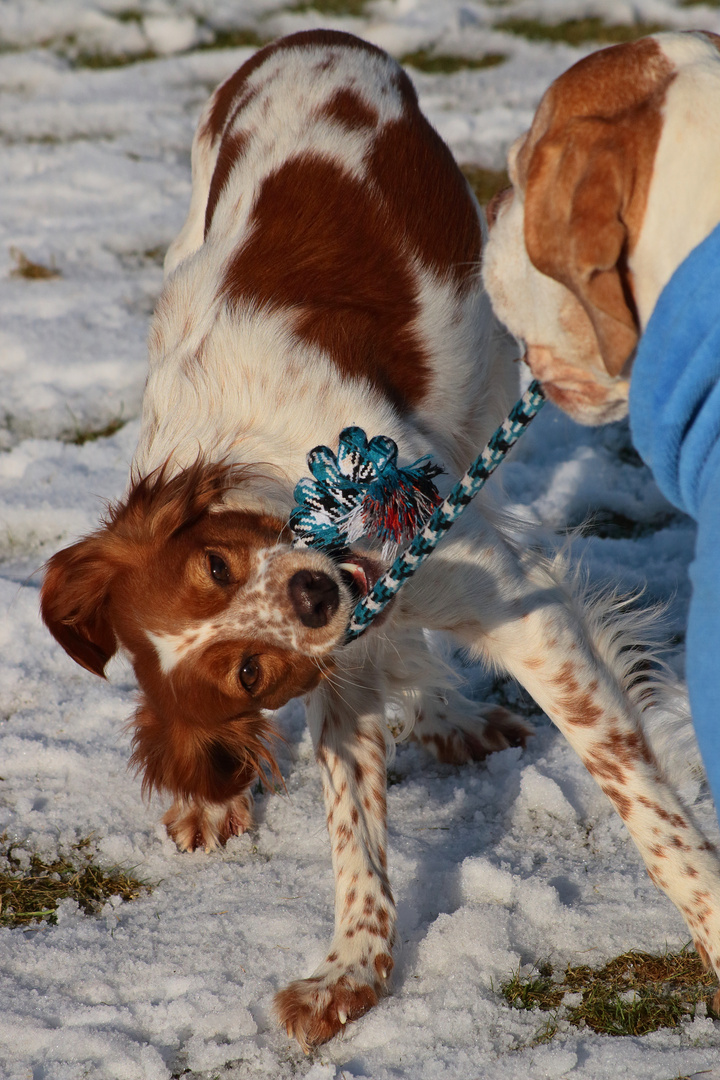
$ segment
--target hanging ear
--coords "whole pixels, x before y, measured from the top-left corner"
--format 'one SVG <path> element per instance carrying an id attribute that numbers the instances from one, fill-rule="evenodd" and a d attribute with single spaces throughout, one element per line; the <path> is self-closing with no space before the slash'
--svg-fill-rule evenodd
<path id="1" fill-rule="evenodd" d="M 168 462 L 144 477 L 134 476 L 129 493 L 124 501 L 110 507 L 108 523 L 117 537 L 130 537 L 135 540 L 167 539 L 175 533 L 191 525 L 221 501 L 228 490 L 238 487 L 249 474 L 248 467 L 206 462 L 200 455 L 193 464 L 171 476 Z"/>
<path id="2" fill-rule="evenodd" d="M 84 668 L 102 677 L 107 663 L 117 649 L 117 640 L 110 621 L 108 591 L 115 567 L 109 556 L 110 542 L 100 533 L 89 537 L 57 553 L 47 563 L 41 594 L 41 610 L 43 619 L 51 633 L 73 659 Z"/>
<path id="3" fill-rule="evenodd" d="M 240 794 L 260 776 L 269 785 L 273 780 L 283 782 L 270 744 L 276 733 L 272 724 L 262 712 L 240 715 L 231 719 L 220 717 L 214 722 L 202 721 L 182 711 L 175 699 L 171 714 L 167 715 L 143 693 L 138 709 L 128 726 L 133 732 L 133 752 L 129 763 L 142 777 L 142 793 L 148 797 L 154 791 L 170 791 L 175 798 L 193 799 L 211 803 L 223 803 Z"/>
<path id="4" fill-rule="evenodd" d="M 527 255 L 538 270 L 566 286 L 577 297 L 592 322 L 605 368 L 612 377 L 620 374 L 638 342 L 639 328 L 627 267 L 629 237 L 628 223 L 634 178 L 631 147 L 616 127 L 596 118 L 576 117 L 566 124 L 559 134 L 543 136 L 535 145 L 527 165 L 524 226 Z"/>

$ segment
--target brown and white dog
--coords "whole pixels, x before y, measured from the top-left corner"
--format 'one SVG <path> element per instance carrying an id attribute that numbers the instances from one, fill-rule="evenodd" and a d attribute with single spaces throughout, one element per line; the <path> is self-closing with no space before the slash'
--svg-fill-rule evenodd
<path id="1" fill-rule="evenodd" d="M 391 973 L 396 914 L 387 872 L 385 702 L 402 694 L 415 715 L 414 735 L 442 761 L 462 762 L 523 741 L 529 729 L 502 708 L 469 702 L 444 681 L 425 644 L 424 628 L 451 632 L 475 654 L 518 678 L 571 741 L 625 821 L 654 879 L 681 909 L 697 942 L 720 972 L 720 869 L 717 858 L 663 777 L 642 731 L 649 684 L 638 682 L 633 626 L 607 603 L 585 604 L 551 564 L 508 539 L 483 498 L 403 589 L 383 623 L 349 646 L 340 648 L 350 610 L 383 568 L 376 551 L 357 551 L 340 567 L 322 553 L 292 549 L 286 524 L 308 449 L 322 442 L 335 447 L 340 430 L 351 423 L 394 438 L 406 463 L 428 452 L 454 476 L 467 465 L 516 396 L 508 339 L 494 318 L 479 276 L 484 226 L 480 211 L 445 145 L 422 117 L 410 82 L 395 62 L 376 48 L 344 34 L 311 31 L 265 47 L 217 90 L 201 118 L 193 150 L 193 194 L 188 222 L 167 255 L 167 278 L 153 325 L 141 434 L 126 495 L 97 532 L 55 555 L 48 564 L 42 595 L 44 621 L 73 659 L 99 676 L 118 647 L 133 661 L 142 696 L 134 722 L 134 755 L 146 790 L 168 791 L 175 801 L 163 820 L 180 848 L 213 847 L 251 825 L 250 786 L 261 772 L 275 772 L 270 711 L 303 694 L 324 790 L 336 885 L 335 933 L 326 958 L 311 977 L 292 983 L 275 998 L 280 1019 L 305 1048 L 328 1039 L 377 1002 Z"/>
<path id="2" fill-rule="evenodd" d="M 665 33 L 598 51 L 579 62 L 558 78 L 545 93 L 529 131 L 511 146 L 508 162 L 512 186 L 488 208 L 492 234 L 485 253 L 483 277 L 496 312 L 511 331 L 526 343 L 526 359 L 551 400 L 583 424 L 601 424 L 625 416 L 634 350 L 662 290 L 683 261 L 720 221 L 720 37 L 710 33 Z"/>

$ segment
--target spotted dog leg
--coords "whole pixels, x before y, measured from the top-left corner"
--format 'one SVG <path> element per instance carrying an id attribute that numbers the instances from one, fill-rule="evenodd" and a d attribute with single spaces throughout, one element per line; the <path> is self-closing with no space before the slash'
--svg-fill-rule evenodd
<path id="1" fill-rule="evenodd" d="M 452 631 L 488 662 L 515 675 L 566 737 L 620 814 L 644 860 L 650 877 L 681 911 L 699 952 L 720 977 L 720 864 L 714 848 L 702 834 L 660 770 L 643 732 L 642 715 L 650 688 L 656 701 L 662 697 L 662 685 L 638 682 L 636 662 L 642 637 L 637 631 L 637 618 L 609 600 L 586 600 L 574 593 L 559 569 L 515 548 L 481 523 L 471 541 L 462 535 L 446 543 L 407 584 L 396 602 L 396 618 L 410 612 L 434 630 Z"/>
<path id="2" fill-rule="evenodd" d="M 493 632 L 492 646 L 497 658 L 501 649 L 505 666 L 521 681 L 570 742 L 623 819 L 654 883 L 663 890 L 683 915 L 699 953 L 720 978 L 720 865 L 713 845 L 700 832 L 689 813 L 665 779 L 646 740 L 642 725 L 642 694 L 632 694 L 632 664 L 626 650 L 614 648 L 612 632 L 607 629 L 594 635 L 588 622 L 581 622 L 566 606 L 556 605 L 524 613 L 520 618 Z"/>
<path id="3" fill-rule="evenodd" d="M 177 800 L 162 818 L 168 833 L 181 851 L 193 851 L 199 848 L 209 851 L 225 844 L 231 836 L 240 835 L 253 825 L 253 798 L 249 787 L 225 803 L 212 803 L 199 799 Z"/>
<path id="4" fill-rule="evenodd" d="M 527 738 L 533 734 L 532 728 L 517 716 L 500 705 L 473 702 L 454 689 L 432 691 L 424 694 L 411 735 L 440 762 L 450 764 L 462 764 L 471 760 L 482 761 L 491 753 L 513 746 L 525 746 Z"/>
<path id="5" fill-rule="evenodd" d="M 350 1020 L 356 1020 L 379 1001 L 393 967 L 392 948 L 395 932 L 395 908 L 386 872 L 386 760 L 382 695 L 371 677 L 376 673 L 368 667 L 369 678 L 363 679 L 363 671 L 346 672 L 336 684 L 325 683 L 312 697 L 306 710 L 321 771 L 335 880 L 335 934 L 326 959 L 309 978 L 295 981 L 275 996 L 275 1008 L 280 1021 L 306 1050 L 331 1038 Z"/>

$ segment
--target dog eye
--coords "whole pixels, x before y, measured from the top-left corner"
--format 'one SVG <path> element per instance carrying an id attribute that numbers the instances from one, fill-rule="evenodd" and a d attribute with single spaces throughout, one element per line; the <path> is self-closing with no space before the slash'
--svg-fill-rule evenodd
<path id="1" fill-rule="evenodd" d="M 227 585 L 231 583 L 231 576 L 229 568 L 223 559 L 215 553 L 208 553 L 208 563 L 211 576 L 217 582 L 222 585 Z"/>
<path id="2" fill-rule="evenodd" d="M 244 660 L 239 672 L 239 678 L 242 685 L 247 691 L 251 691 L 255 687 L 259 680 L 260 676 L 260 665 L 255 657 L 250 657 Z"/>

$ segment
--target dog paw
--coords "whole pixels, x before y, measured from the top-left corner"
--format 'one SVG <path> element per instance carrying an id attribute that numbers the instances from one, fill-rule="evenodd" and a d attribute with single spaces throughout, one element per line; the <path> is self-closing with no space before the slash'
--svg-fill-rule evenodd
<path id="1" fill-rule="evenodd" d="M 251 827 L 253 822 L 252 812 L 253 800 L 249 789 L 230 800 L 219 804 L 193 800 L 177 800 L 162 819 L 168 833 L 181 851 L 193 851 L 199 848 L 209 851 L 224 845 L 231 836 L 240 835 Z"/>
<path id="2" fill-rule="evenodd" d="M 451 697 L 445 707 L 439 702 L 417 718 L 413 735 L 438 761 L 447 764 L 463 764 L 471 760 L 480 761 L 492 753 L 513 746 L 525 746 L 527 738 L 533 734 L 532 728 L 518 716 L 501 706 L 473 703 L 461 698 L 462 706 Z"/>
<path id="3" fill-rule="evenodd" d="M 285 1026 L 288 1036 L 295 1037 L 305 1053 L 335 1036 L 350 1022 L 358 1019 L 374 1006 L 386 992 L 386 981 L 393 967 L 393 960 L 387 953 L 375 957 L 373 973 L 351 969 L 338 976 L 336 967 L 327 963 L 313 977 L 293 982 L 275 996 L 274 1006 L 279 1022 Z M 328 971 L 328 966 L 336 969 Z"/>

